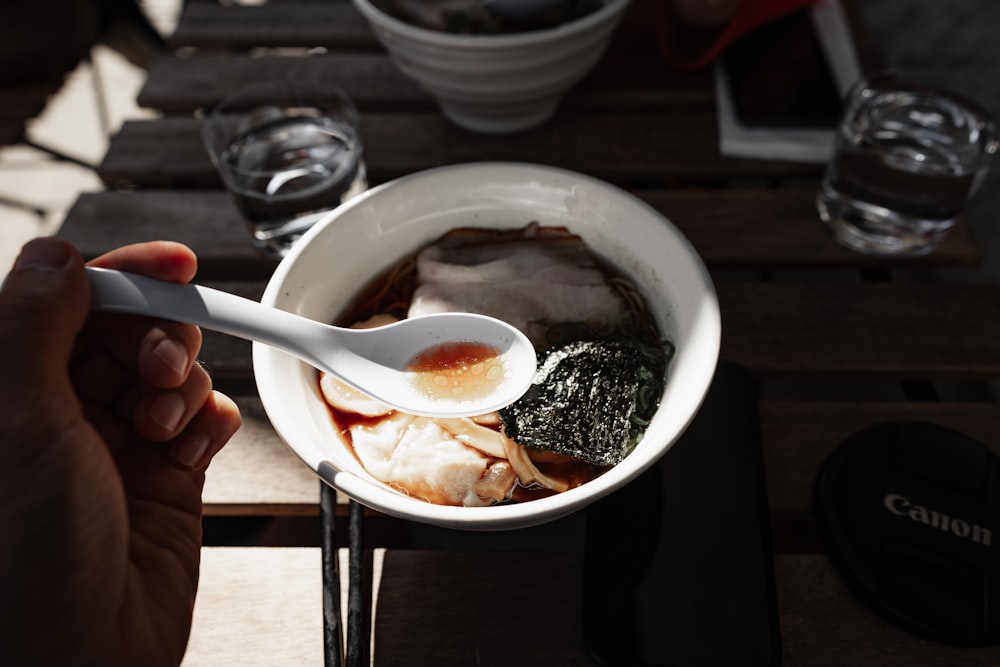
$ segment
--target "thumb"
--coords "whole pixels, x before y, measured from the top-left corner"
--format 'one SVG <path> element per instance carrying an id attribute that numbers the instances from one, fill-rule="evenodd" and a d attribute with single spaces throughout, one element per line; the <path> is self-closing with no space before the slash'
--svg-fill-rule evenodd
<path id="1" fill-rule="evenodd" d="M 23 400 L 41 400 L 43 404 L 55 401 L 71 400 L 72 390 L 68 372 L 68 366 L 76 337 L 86 320 L 89 308 L 89 287 L 82 258 L 74 248 L 65 242 L 51 238 L 40 238 L 25 245 L 0 289 L 0 383 L 0 405 L 23 404 Z"/>

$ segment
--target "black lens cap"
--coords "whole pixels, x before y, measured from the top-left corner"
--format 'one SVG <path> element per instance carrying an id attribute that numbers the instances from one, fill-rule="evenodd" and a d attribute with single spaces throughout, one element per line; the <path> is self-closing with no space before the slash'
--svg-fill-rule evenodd
<path id="1" fill-rule="evenodd" d="M 960 433 L 935 425 L 915 421 L 878 424 L 849 438 L 830 455 L 820 472 L 816 486 L 816 513 L 830 554 L 847 582 L 867 603 L 900 626 L 930 640 L 965 646 L 986 646 L 1000 642 L 1000 460 L 986 446 Z"/>

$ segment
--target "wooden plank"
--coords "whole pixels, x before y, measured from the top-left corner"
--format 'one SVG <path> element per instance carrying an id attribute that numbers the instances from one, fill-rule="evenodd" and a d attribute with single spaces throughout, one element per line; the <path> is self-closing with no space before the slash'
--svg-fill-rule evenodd
<path id="1" fill-rule="evenodd" d="M 815 206 L 815 187 L 802 187 L 765 190 L 747 189 L 652 191 L 634 190 L 636 194 L 670 219 L 692 243 L 710 269 L 783 267 L 814 268 L 879 267 L 976 265 L 982 257 L 966 220 L 960 220 L 935 252 L 922 257 L 891 260 L 859 254 L 833 241 L 824 225 L 819 221 Z"/>
<path id="2" fill-rule="evenodd" d="M 378 664 L 469 664 L 494 665 L 512 664 L 530 654 L 536 664 L 593 665 L 585 647 L 580 626 L 583 580 L 579 556 L 547 553 L 463 553 L 387 550 L 382 564 L 374 627 L 374 655 Z M 843 584 L 827 558 L 819 555 L 778 556 L 775 560 L 782 645 L 782 664 L 793 666 L 891 665 L 994 665 L 997 648 L 960 648 L 926 641 L 897 628 L 863 605 Z M 470 611 L 481 600 L 490 600 L 490 623 Z M 531 591 L 528 604 L 523 591 Z M 514 585 L 497 586 L 500 580 Z"/>
<path id="3" fill-rule="evenodd" d="M 677 180 L 687 182 L 731 182 L 743 179 L 817 178 L 821 172 L 820 166 L 723 157 L 718 153 L 715 121 L 710 115 L 692 112 L 564 114 L 538 128 L 514 136 L 498 137 L 472 134 L 448 123 L 438 112 L 419 113 L 367 113 L 361 118 L 365 157 L 372 184 L 432 167 L 463 162 L 504 160 L 548 164 L 579 171 L 622 184 L 634 179 L 649 183 Z M 126 122 L 114 137 L 97 172 L 108 186 L 181 187 L 219 187 L 220 181 L 202 145 L 199 121 L 193 118 L 169 118 Z"/>
<path id="4" fill-rule="evenodd" d="M 271 2 L 255 5 L 227 5 L 205 2 L 186 2 L 174 34 L 167 38 L 168 47 L 175 49 L 183 47 L 236 50 L 257 47 L 311 47 L 381 49 L 366 20 L 349 2 Z"/>
<path id="5" fill-rule="evenodd" d="M 980 256 L 968 225 L 961 220 L 936 252 L 922 257 L 892 262 L 855 253 L 833 242 L 817 219 L 812 189 L 787 189 L 764 191 L 746 190 L 634 191 L 637 195 L 666 216 L 686 235 L 710 268 L 850 268 L 874 266 L 940 266 L 975 265 Z M 75 245 L 88 259 L 118 246 L 168 237 L 191 246 L 199 255 L 199 279 L 268 278 L 276 264 L 250 247 L 243 221 L 229 197 L 221 191 L 138 190 L 134 191 L 84 193 L 71 208 L 58 234 Z"/>
<path id="6" fill-rule="evenodd" d="M 253 548 L 207 547 L 202 549 L 201 573 L 190 638 L 182 665 L 186 667 L 216 667 L 221 664 L 236 664 L 246 667 L 288 665 L 321 667 L 324 663 L 321 550 L 317 548 Z"/>
<path id="7" fill-rule="evenodd" d="M 252 380 L 251 349 L 251 342 L 208 330 L 204 330 L 200 359 L 210 366 L 217 385 L 224 390 L 233 385 L 241 387 Z M 246 294 L 250 298 L 259 299 L 263 291 L 255 289 L 253 294 Z M 259 283 L 256 287 L 262 287 Z M 218 286 L 212 283 L 208 284 Z"/>
<path id="8" fill-rule="evenodd" d="M 207 516 L 319 516 L 319 479 L 280 439 L 269 422 L 259 399 L 255 397 L 235 397 L 243 418 L 243 425 L 230 441 L 215 458 L 207 471 L 203 495 L 204 511 Z"/>
<path id="9" fill-rule="evenodd" d="M 126 121 L 110 140 L 109 148 L 98 168 L 98 174 L 107 185 L 114 187 L 135 185 L 185 187 L 202 186 L 221 187 L 221 180 L 212 165 L 202 141 L 200 122 L 192 118 L 167 118 L 159 121 Z"/>
<path id="10" fill-rule="evenodd" d="M 890 283 L 722 283 L 717 285 L 723 324 L 722 356 L 761 374 L 866 375 L 909 378 L 995 378 L 1000 376 L 1000 318 L 995 317 L 995 304 L 1000 303 L 1000 285 L 983 283 L 930 283 L 912 284 Z"/>
<path id="11" fill-rule="evenodd" d="M 296 55 L 249 55 L 229 53 L 207 53 L 184 57 L 162 56 L 150 66 L 148 76 L 138 96 L 139 105 L 168 113 L 179 114 L 214 106 L 223 99 L 255 82 L 273 80 L 294 80 L 306 96 L 321 96 L 332 81 L 346 91 L 362 111 L 394 109 L 423 110 L 434 108 L 433 98 L 402 73 L 383 51 L 336 51 L 328 54 Z M 660 65 L 656 55 L 634 50 L 622 50 L 607 55 L 565 98 L 563 107 L 570 110 L 613 109 L 675 110 L 679 108 L 694 108 L 714 113 L 711 81 L 706 72 L 679 72 Z"/>
<path id="12" fill-rule="evenodd" d="M 389 550 L 385 553 L 375 611 L 373 656 L 379 665 L 512 665 L 529 663 L 539 665 L 592 666 L 581 632 L 580 617 L 582 605 L 582 563 L 578 556 L 567 554 L 512 553 L 471 553 Z M 485 602 L 489 621 L 479 614 L 470 612 Z"/>
<path id="13" fill-rule="evenodd" d="M 183 243 L 195 250 L 199 260 L 198 280 L 239 279 L 267 279 L 278 263 L 273 259 L 264 256 L 251 246 L 245 224 L 231 198 L 223 191 L 177 191 L 171 190 L 110 192 L 82 193 L 71 208 L 57 234 L 71 243 L 89 260 L 118 246 L 157 240 L 171 240 Z"/>
<path id="14" fill-rule="evenodd" d="M 234 54 L 211 54 L 180 58 L 165 56 L 158 59 L 150 66 L 147 79 L 137 98 L 138 105 L 170 113 L 189 113 L 195 110 L 212 108 L 222 100 L 254 83 L 265 81 L 294 81 L 306 96 L 322 97 L 330 84 L 334 83 L 343 89 L 362 110 L 409 109 L 434 109 L 433 99 L 402 74 L 384 53 L 350 53 L 306 56 L 298 55 L 267 55 L 256 57 Z M 268 100 L 249 98 L 248 105 L 262 103 Z"/>
<path id="15" fill-rule="evenodd" d="M 782 664 L 788 667 L 832 667 L 877 665 L 881 667 L 951 667 L 958 665 L 986 667 L 997 664 L 1000 654 L 998 647 L 970 648 L 951 646 L 922 639 L 890 623 L 860 601 L 844 584 L 828 558 L 817 555 L 777 555 L 775 559 L 778 601 L 781 619 Z"/>
<path id="16" fill-rule="evenodd" d="M 1000 456 L 1000 405 L 993 403 L 969 402 L 945 402 L 771 401 L 765 400 L 760 402 L 760 417 L 769 503 L 772 512 L 805 515 L 811 513 L 813 484 L 825 460 L 848 437 L 878 423 L 894 421 L 913 421 L 926 422 L 955 430 L 981 442 Z"/>

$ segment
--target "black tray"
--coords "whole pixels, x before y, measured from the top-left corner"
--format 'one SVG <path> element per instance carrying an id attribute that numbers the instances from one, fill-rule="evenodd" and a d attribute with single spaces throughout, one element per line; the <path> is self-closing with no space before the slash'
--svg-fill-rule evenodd
<path id="1" fill-rule="evenodd" d="M 772 665 L 780 663 L 781 651 L 769 519 L 758 419 L 756 386 L 747 373 L 735 364 L 721 363 L 703 406 L 685 433 L 654 467 L 635 482 L 590 507 L 585 565 L 584 630 L 589 646 L 600 664 L 621 666 Z"/>

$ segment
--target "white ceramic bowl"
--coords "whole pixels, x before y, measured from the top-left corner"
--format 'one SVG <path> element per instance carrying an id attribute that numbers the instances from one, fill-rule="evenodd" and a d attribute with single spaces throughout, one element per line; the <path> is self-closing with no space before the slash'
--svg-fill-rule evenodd
<path id="1" fill-rule="evenodd" d="M 499 134 L 521 131 L 542 123 L 554 113 L 563 95 L 588 72 L 603 54 L 629 0 L 605 0 L 602 8 L 579 19 L 549 29 L 502 35 L 466 35 L 446 33 L 409 24 L 382 11 L 370 0 L 353 0 L 354 5 L 368 20 L 376 35 L 402 72 L 414 80 L 435 98 L 445 116 L 461 127 L 477 132 Z"/>
<path id="2" fill-rule="evenodd" d="M 518 504 L 484 507 L 440 506 L 409 497 L 370 477 L 335 432 L 312 368 L 273 348 L 255 343 L 253 350 L 254 371 L 263 405 L 278 434 L 298 456 L 326 482 L 365 505 L 395 516 L 446 527 L 482 530 L 525 527 L 566 516 L 632 480 L 659 459 L 679 437 L 697 411 L 713 377 L 720 346 L 720 317 L 715 292 L 707 271 L 691 245 L 668 220 L 639 199 L 610 184 L 576 173 L 550 167 L 510 163 L 476 163 L 432 169 L 383 184 L 345 203 L 307 233 L 278 266 L 264 293 L 263 303 L 318 320 L 333 322 L 361 287 L 390 265 L 453 228 L 467 226 L 514 228 L 536 221 L 543 225 L 563 226 L 580 235 L 594 252 L 628 275 L 645 295 L 662 333 L 677 346 L 661 403 L 643 438 L 623 461 L 599 477 L 567 492 Z"/>

